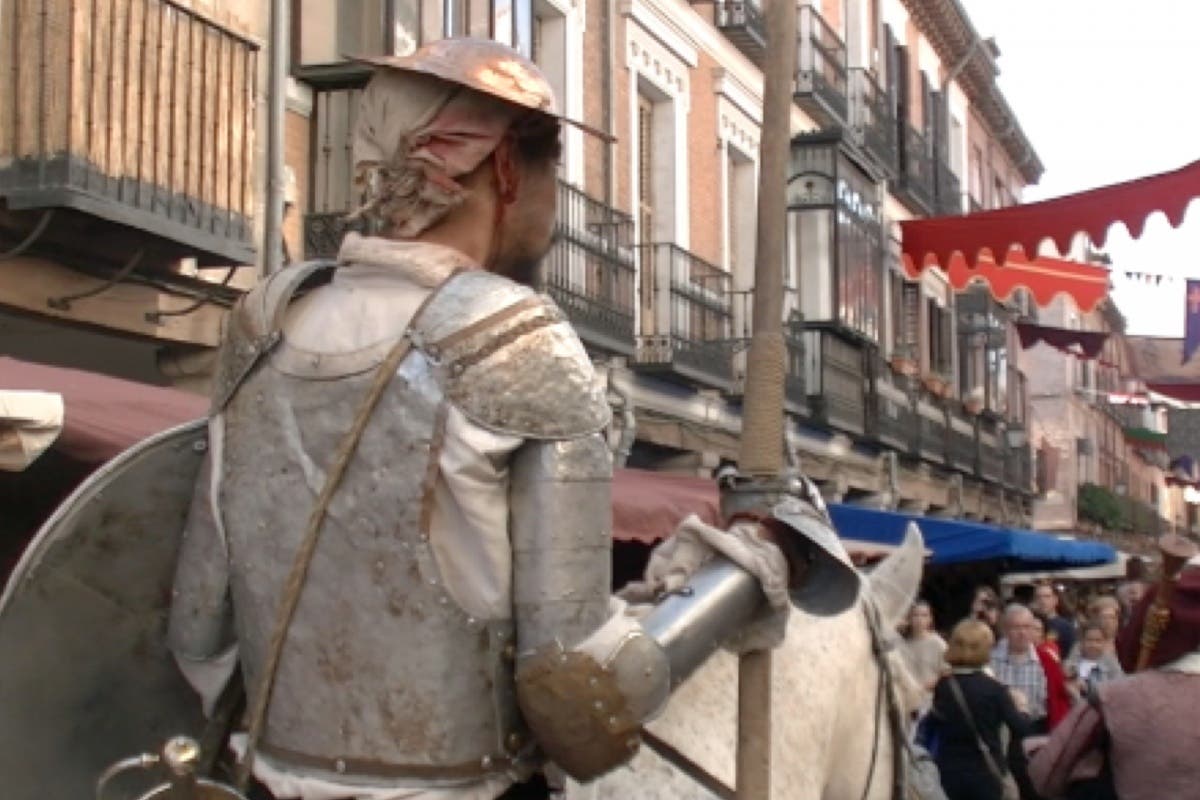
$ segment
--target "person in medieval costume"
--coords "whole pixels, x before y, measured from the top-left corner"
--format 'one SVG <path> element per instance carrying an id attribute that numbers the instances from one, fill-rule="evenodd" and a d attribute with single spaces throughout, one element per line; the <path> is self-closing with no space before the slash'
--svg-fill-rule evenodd
<path id="1" fill-rule="evenodd" d="M 1030 762 L 1029 773 L 1034 784 L 1045 797 L 1138 800 L 1196 797 L 1195 753 L 1200 749 L 1200 730 L 1195 721 L 1196 708 L 1200 708 L 1200 567 L 1184 568 L 1170 602 L 1169 623 L 1149 653 L 1148 668 L 1127 678 L 1097 684 L 1087 700 L 1077 705 Z M 1130 621 L 1118 635 L 1117 650 L 1125 671 L 1133 672 L 1143 645 L 1143 633 L 1148 611 L 1158 593 L 1152 588 L 1134 609 Z"/>
<path id="2" fill-rule="evenodd" d="M 373 235 L 347 234 L 335 264 L 303 263 L 268 277 L 237 305 L 228 322 L 216 379 L 209 451 L 182 544 L 169 629 L 172 653 L 209 708 L 237 661 L 246 685 L 248 730 L 230 739 L 245 769 L 276 798 L 470 800 L 528 796 L 547 762 L 584 782 L 633 757 L 643 722 L 662 707 L 684 659 L 610 598 L 611 459 L 603 434 L 610 410 L 580 341 L 553 302 L 533 289 L 537 264 L 550 247 L 555 218 L 560 121 L 549 84 L 531 61 L 491 41 L 459 39 L 433 43 L 411 56 L 374 59 L 375 75 L 363 92 L 353 144 L 362 219 Z M 730 537 L 776 610 L 788 607 L 787 562 L 761 524 Z M 807 537 L 833 536 L 827 523 L 801 509 L 793 530 L 815 525 Z"/>

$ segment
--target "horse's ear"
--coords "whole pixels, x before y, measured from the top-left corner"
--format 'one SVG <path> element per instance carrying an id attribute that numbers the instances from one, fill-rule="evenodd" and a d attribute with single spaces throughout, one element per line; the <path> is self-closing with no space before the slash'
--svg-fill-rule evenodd
<path id="1" fill-rule="evenodd" d="M 884 559 L 871 573 L 868 579 L 870 595 L 874 601 L 885 629 L 892 630 L 904 616 L 916 597 L 921 579 L 925 554 L 923 538 L 917 525 L 911 521 L 907 527 L 904 539 L 898 548 Z"/>

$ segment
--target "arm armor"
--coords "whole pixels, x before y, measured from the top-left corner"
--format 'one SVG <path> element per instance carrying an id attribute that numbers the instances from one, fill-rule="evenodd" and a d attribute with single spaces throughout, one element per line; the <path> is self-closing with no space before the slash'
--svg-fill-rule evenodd
<path id="1" fill-rule="evenodd" d="M 514 603 L 518 634 L 517 693 L 524 718 L 547 756 L 578 780 L 590 780 L 627 761 L 639 747 L 641 725 L 664 706 L 670 691 L 763 607 L 764 599 L 757 579 L 722 557 L 716 557 L 692 577 L 687 590 L 664 598 L 642 622 L 610 610 L 611 552 L 610 455 L 598 435 L 567 441 L 526 443 L 515 458 L 512 475 L 512 528 L 514 559 Z"/>

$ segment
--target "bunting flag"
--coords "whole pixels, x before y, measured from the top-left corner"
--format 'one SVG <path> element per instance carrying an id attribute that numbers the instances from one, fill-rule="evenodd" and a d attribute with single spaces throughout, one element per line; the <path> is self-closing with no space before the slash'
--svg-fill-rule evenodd
<path id="1" fill-rule="evenodd" d="M 1200 280 L 1190 279 L 1186 283 L 1185 310 L 1185 335 L 1181 363 L 1186 364 L 1200 344 Z"/>
<path id="2" fill-rule="evenodd" d="M 1165 281 L 1168 283 L 1174 283 L 1176 279 L 1175 276 L 1158 273 L 1151 273 L 1139 271 L 1125 271 L 1124 275 L 1127 280 L 1141 282 L 1147 284 L 1160 285 Z"/>

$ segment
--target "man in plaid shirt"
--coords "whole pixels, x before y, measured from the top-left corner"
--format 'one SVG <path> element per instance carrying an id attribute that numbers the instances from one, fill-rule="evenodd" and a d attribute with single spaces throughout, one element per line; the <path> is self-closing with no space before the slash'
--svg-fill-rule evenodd
<path id="1" fill-rule="evenodd" d="M 1022 605 L 1013 604 L 1006 608 L 1003 621 L 1004 638 L 993 649 L 990 666 L 997 680 L 1012 689 L 1019 690 L 1026 701 L 1022 709 L 1033 721 L 1035 729 L 1044 726 L 1046 714 L 1047 682 L 1045 672 L 1034 648 L 1035 619 L 1029 609 Z"/>

